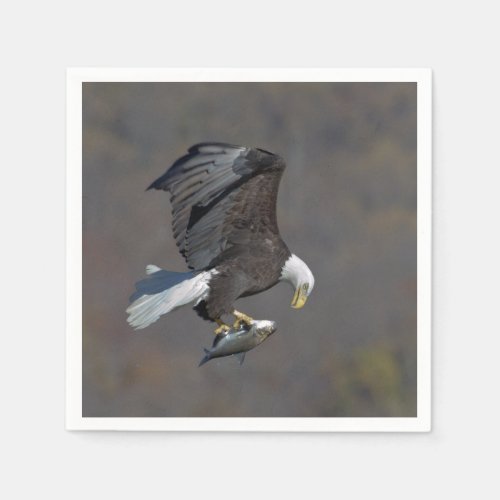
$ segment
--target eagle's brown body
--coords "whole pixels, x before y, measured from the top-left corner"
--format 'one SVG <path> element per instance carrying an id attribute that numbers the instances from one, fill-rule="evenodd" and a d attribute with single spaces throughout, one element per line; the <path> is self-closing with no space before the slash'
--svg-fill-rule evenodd
<path id="1" fill-rule="evenodd" d="M 203 144 L 190 147 L 189 154 L 179 160 L 161 177 L 149 187 L 172 192 L 172 212 L 177 244 L 189 267 L 196 270 L 207 270 L 214 269 L 218 272 L 211 278 L 209 295 L 196 305 L 195 309 L 202 318 L 214 321 L 223 315 L 232 313 L 235 301 L 240 297 L 252 295 L 268 289 L 278 283 L 283 266 L 291 254 L 280 236 L 276 216 L 276 207 L 279 185 L 285 164 L 281 157 L 265 151 L 224 144 Z M 235 178 L 217 194 L 208 192 L 202 197 L 191 194 L 192 182 L 198 182 L 200 192 L 206 182 L 209 186 L 210 175 L 217 176 L 217 168 L 207 173 L 207 167 L 211 165 L 224 165 L 228 155 L 233 163 L 227 173 Z M 183 171 L 182 167 L 198 158 L 200 181 L 195 166 Z M 204 240 L 202 248 L 198 241 L 200 235 Z M 193 181 L 184 181 L 187 175 Z M 207 241 L 210 250 L 205 252 Z M 185 223 L 178 222 L 181 217 Z M 214 212 L 220 215 L 214 218 Z"/>

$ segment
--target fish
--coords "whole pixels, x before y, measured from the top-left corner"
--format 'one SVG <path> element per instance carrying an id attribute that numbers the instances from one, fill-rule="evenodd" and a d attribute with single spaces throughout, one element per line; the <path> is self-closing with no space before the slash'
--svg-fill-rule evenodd
<path id="1" fill-rule="evenodd" d="M 263 342 L 276 331 L 277 327 L 275 321 L 265 320 L 253 320 L 251 326 L 245 325 L 241 326 L 239 330 L 231 330 L 224 334 L 217 335 L 212 345 L 211 349 L 204 349 L 205 355 L 201 360 L 198 366 L 201 366 L 210 360 L 215 358 L 233 355 L 239 358 L 240 365 L 243 363 L 246 353 L 259 345 Z"/>

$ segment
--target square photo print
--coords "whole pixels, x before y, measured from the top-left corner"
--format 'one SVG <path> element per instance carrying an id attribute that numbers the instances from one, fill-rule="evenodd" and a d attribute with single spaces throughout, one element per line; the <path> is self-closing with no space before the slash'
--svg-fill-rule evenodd
<path id="1" fill-rule="evenodd" d="M 424 431 L 430 430 L 431 180 L 431 78 L 429 69 L 375 70 L 68 69 L 68 193 L 67 428 L 85 430 Z"/>

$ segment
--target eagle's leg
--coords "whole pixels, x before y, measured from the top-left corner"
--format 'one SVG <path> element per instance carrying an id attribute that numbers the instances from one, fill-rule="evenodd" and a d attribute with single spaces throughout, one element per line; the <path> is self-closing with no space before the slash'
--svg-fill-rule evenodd
<path id="1" fill-rule="evenodd" d="M 215 334 L 217 335 L 221 334 L 226 333 L 231 329 L 229 325 L 225 324 L 220 318 L 214 319 L 218 326 L 214 331 Z"/>
<path id="2" fill-rule="evenodd" d="M 243 323 L 248 326 L 251 327 L 254 320 L 252 318 L 245 314 L 236 310 L 233 310 L 233 316 L 235 316 L 236 320 L 233 325 L 234 330 L 235 329 L 239 329 L 240 327 Z"/>

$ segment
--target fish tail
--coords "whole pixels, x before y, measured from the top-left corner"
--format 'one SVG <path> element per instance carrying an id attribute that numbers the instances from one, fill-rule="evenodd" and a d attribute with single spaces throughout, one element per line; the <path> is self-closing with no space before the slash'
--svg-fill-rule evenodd
<path id="1" fill-rule="evenodd" d="M 136 290 L 129 299 L 131 303 L 127 309 L 128 316 L 127 321 L 134 329 L 143 329 L 157 320 L 161 316 L 179 307 L 202 299 L 207 294 L 209 289 L 208 285 L 213 271 L 193 272 L 180 273 L 163 270 L 154 265 L 147 265 L 146 270 L 148 277 L 136 283 Z"/>
<path id="2" fill-rule="evenodd" d="M 205 348 L 204 349 L 205 355 L 201 360 L 198 366 L 199 367 L 206 363 L 207 362 L 211 359 L 210 355 L 210 351 Z"/>

